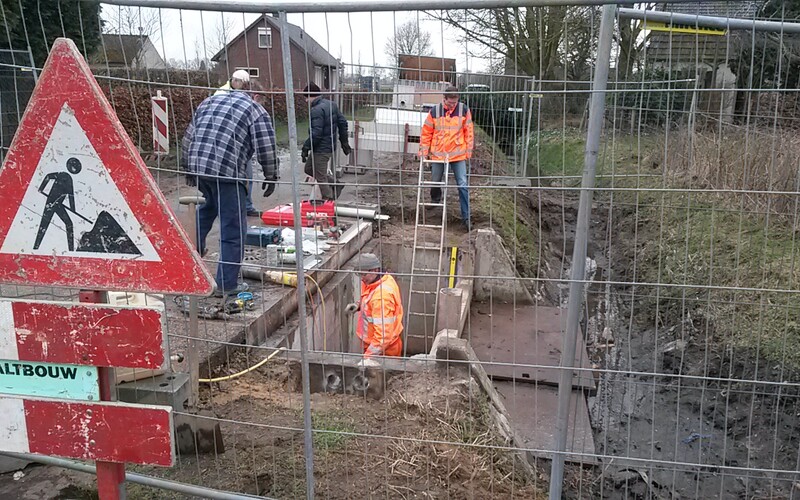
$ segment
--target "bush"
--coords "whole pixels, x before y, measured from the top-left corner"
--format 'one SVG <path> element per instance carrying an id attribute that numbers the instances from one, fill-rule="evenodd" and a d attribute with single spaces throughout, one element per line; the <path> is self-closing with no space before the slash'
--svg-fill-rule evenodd
<path id="1" fill-rule="evenodd" d="M 669 71 L 662 69 L 650 68 L 642 74 L 634 75 L 624 88 L 630 89 L 626 92 L 612 93 L 607 97 L 609 110 L 615 110 L 618 124 L 628 123 L 626 116 L 641 124 L 656 127 L 673 127 L 687 121 L 695 85 L 693 81 L 674 81 L 679 80 L 693 80 L 696 76 L 694 70 Z"/>
<path id="2" fill-rule="evenodd" d="M 156 96 L 158 89 L 169 101 L 169 128 L 171 149 L 178 146 L 192 118 L 194 111 L 204 99 L 212 93 L 208 88 L 181 87 L 169 87 L 161 88 L 156 84 L 114 82 L 110 84 L 102 85 L 103 90 L 111 103 L 120 121 L 134 143 L 142 151 L 152 151 L 152 126 L 151 97 Z M 285 93 L 279 88 L 266 95 L 265 107 L 275 121 L 287 122 Z M 296 93 L 295 98 L 297 119 L 302 120 L 308 117 L 308 106 L 303 97 Z"/>

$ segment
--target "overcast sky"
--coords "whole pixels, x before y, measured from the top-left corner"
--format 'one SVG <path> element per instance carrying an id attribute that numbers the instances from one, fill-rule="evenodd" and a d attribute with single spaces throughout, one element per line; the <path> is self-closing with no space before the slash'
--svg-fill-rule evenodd
<path id="1" fill-rule="evenodd" d="M 394 33 L 395 27 L 409 20 L 420 20 L 421 29 L 430 33 L 434 52 L 438 56 L 456 58 L 458 72 L 466 70 L 479 71 L 485 67 L 485 62 L 471 58 L 467 60 L 465 48 L 457 30 L 444 26 L 440 22 L 427 20 L 424 13 L 408 12 L 385 12 L 361 13 L 341 13 L 319 14 L 288 14 L 289 22 L 300 26 L 335 57 L 340 58 L 346 63 L 389 65 L 390 61 L 384 53 L 384 46 L 388 38 Z M 161 26 L 153 41 L 166 60 L 174 59 L 181 60 L 195 58 L 195 47 L 203 45 L 203 38 L 207 38 L 207 46 L 213 46 L 224 15 L 233 26 L 231 39 L 257 18 L 258 14 L 228 13 L 165 9 L 160 9 Z M 117 6 L 103 5 L 103 17 L 108 18 Z M 147 17 L 148 9 L 142 9 L 142 17 Z"/>

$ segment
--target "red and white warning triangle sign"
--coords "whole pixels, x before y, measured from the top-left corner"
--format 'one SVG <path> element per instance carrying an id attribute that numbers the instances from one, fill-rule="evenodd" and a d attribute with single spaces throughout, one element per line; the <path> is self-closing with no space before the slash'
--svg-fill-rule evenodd
<path id="1" fill-rule="evenodd" d="M 137 291 L 157 293 L 207 295 L 212 289 L 211 278 L 93 76 L 85 61 L 70 39 L 58 39 L 54 44 L 0 172 L 0 283 Z"/>

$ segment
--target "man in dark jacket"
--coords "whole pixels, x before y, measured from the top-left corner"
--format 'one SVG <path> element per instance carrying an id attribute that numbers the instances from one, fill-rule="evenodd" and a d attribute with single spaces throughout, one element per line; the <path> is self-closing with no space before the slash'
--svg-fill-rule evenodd
<path id="1" fill-rule="evenodd" d="M 336 104 L 322 96 L 320 88 L 312 82 L 303 90 L 310 105 L 310 133 L 302 148 L 302 159 L 305 164 L 305 173 L 315 179 L 319 187 L 321 196 L 325 200 L 334 200 L 338 194 L 331 184 L 334 182 L 333 176 L 329 174 L 328 163 L 335 150 L 336 137 L 338 135 L 344 154 L 349 155 L 351 151 L 348 141 L 348 128 L 347 121 L 338 108 Z"/>

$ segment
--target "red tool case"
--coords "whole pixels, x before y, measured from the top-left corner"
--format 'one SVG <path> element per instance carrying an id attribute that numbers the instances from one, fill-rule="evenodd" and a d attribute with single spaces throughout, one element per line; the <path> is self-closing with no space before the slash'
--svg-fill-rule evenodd
<path id="1" fill-rule="evenodd" d="M 313 227 L 316 222 L 325 223 L 329 225 L 335 225 L 335 203 L 332 201 L 327 201 L 323 203 L 312 203 L 308 201 L 303 201 L 300 206 L 301 224 L 304 227 Z M 284 204 L 262 213 L 262 222 L 268 226 L 273 226 L 290 227 L 294 225 L 293 212 L 293 204 Z"/>

